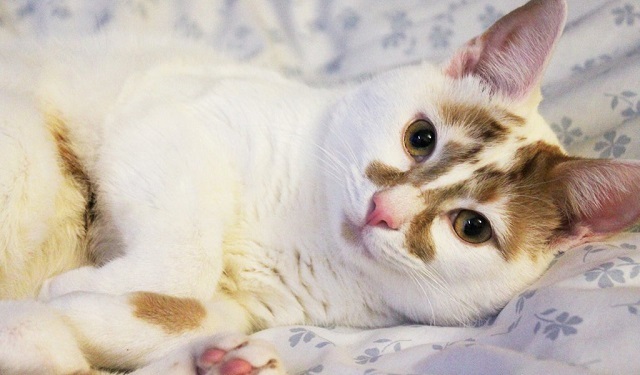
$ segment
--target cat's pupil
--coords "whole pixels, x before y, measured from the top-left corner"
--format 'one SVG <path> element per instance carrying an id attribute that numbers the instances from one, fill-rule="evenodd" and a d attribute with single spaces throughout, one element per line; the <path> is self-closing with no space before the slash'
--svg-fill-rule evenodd
<path id="1" fill-rule="evenodd" d="M 425 148 L 430 146 L 434 138 L 434 132 L 429 129 L 421 129 L 412 134 L 410 141 L 412 146 L 416 148 Z"/>
<path id="2" fill-rule="evenodd" d="M 486 223 L 486 219 L 480 216 L 476 216 L 465 220 L 464 227 L 463 231 L 466 236 L 471 237 L 476 237 L 482 234 L 485 229 Z"/>

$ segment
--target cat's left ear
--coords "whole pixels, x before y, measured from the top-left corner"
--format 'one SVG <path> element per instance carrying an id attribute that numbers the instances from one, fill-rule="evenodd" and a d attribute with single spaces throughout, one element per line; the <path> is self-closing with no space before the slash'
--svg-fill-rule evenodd
<path id="1" fill-rule="evenodd" d="M 481 78 L 491 90 L 517 101 L 526 100 L 534 91 L 538 92 L 541 79 L 553 49 L 562 32 L 566 20 L 567 8 L 564 0 L 533 0 L 503 17 L 481 35 L 471 40 L 456 52 L 452 58 L 444 67 L 445 74 L 456 79 L 469 75 L 475 75 Z"/>
<path id="2" fill-rule="evenodd" d="M 550 178 L 551 184 L 551 195 L 564 217 L 563 227 L 558 231 L 552 242 L 552 246 L 564 249 L 587 242 L 601 240 L 624 230 L 640 221 L 640 161 L 571 158 L 558 164 L 551 171 Z"/>

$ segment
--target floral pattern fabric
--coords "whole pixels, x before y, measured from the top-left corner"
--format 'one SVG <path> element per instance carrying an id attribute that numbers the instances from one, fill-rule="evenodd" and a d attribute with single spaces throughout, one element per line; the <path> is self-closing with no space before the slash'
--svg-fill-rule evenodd
<path id="1" fill-rule="evenodd" d="M 267 330 L 256 334 L 275 343 L 293 374 L 401 374 L 640 374 L 640 233 L 627 233 L 604 243 L 582 246 L 562 254 L 539 281 L 511 301 L 499 314 L 466 327 L 403 326 L 372 330 L 357 330 L 344 328 L 284 327 Z M 70 35 L 116 32 L 135 34 L 176 35 L 181 38 L 199 41 L 233 58 L 265 64 L 306 81 L 328 83 L 357 78 L 389 68 L 426 59 L 442 63 L 456 48 L 525 0 L 313 0 L 297 1 L 269 0 L 250 2 L 231 0 L 10 0 L 0 3 L 0 42 L 18 38 L 59 38 Z M 541 111 L 570 153 L 590 157 L 640 159 L 640 0 L 569 0 L 568 23 L 544 78 Z"/>

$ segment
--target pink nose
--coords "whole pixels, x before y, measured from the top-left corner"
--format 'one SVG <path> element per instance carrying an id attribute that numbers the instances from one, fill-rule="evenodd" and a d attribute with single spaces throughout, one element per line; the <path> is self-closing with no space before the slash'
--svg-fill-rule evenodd
<path id="1" fill-rule="evenodd" d="M 366 224 L 370 226 L 382 226 L 396 230 L 402 225 L 402 220 L 400 216 L 394 214 L 393 208 L 383 194 L 377 193 L 372 197 L 373 205 L 373 209 L 366 218 Z"/>

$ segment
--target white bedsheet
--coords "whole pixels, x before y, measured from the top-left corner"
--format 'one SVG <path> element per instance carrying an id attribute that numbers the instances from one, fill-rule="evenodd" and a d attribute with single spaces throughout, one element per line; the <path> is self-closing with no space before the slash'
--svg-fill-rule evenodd
<path id="1" fill-rule="evenodd" d="M 496 316 L 470 327 L 401 326 L 374 330 L 356 330 L 343 328 L 285 327 L 267 330 L 256 334 L 276 343 L 292 374 L 580 374 L 592 373 L 640 374 L 640 233 L 627 233 L 611 240 L 577 248 L 562 255 L 541 280 L 513 300 Z M 0 3 L 0 41 L 23 36 L 49 37 L 117 30 L 139 33 L 173 34 L 201 41 L 240 60 L 256 60 L 311 81 L 328 82 L 355 77 L 426 58 L 442 62 L 454 48 L 476 34 L 501 15 L 522 4 L 523 0 L 410 0 L 394 1 L 372 0 L 312 1 L 282 0 L 228 1 L 136 0 L 6 0 Z M 570 12 L 567 26 L 548 71 L 543 88 L 546 99 L 540 108 L 571 154 L 595 157 L 640 159 L 640 0 L 569 0 Z"/>

